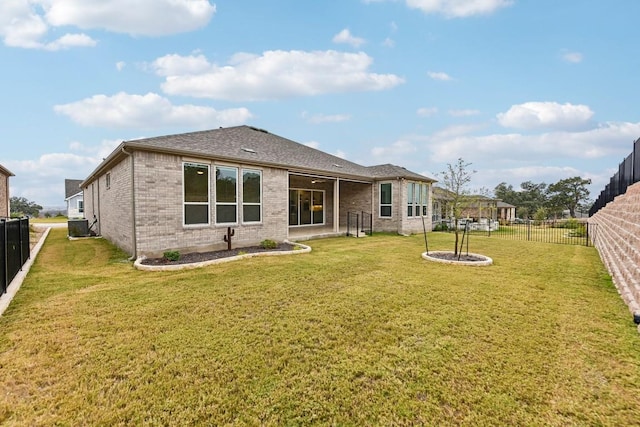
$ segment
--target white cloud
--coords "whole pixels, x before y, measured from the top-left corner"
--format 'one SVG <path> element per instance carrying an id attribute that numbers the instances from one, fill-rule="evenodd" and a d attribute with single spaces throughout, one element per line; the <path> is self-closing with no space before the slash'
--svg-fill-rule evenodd
<path id="1" fill-rule="evenodd" d="M 319 149 L 320 145 L 320 143 L 316 141 L 312 141 L 302 144 L 312 148 L 317 149 Z"/>
<path id="2" fill-rule="evenodd" d="M 608 164 L 617 165 L 632 149 L 632 143 L 640 133 L 640 123 L 618 122 L 606 122 L 591 129 L 580 131 L 558 131 L 527 135 L 517 133 L 495 134 L 480 134 L 487 124 L 452 126 L 427 135 L 405 135 L 398 141 L 390 145 L 374 147 L 362 164 L 394 163 L 429 176 L 435 176 L 446 168 L 446 164 L 454 164 L 459 157 L 472 164 L 472 168 L 479 172 L 473 176 L 472 184 L 474 188 L 484 187 L 492 189 L 499 183 L 504 181 L 517 187 L 521 182 L 527 181 L 552 183 L 575 175 L 593 179 L 592 189 L 599 192 L 612 174 L 609 170 L 602 170 Z"/>
<path id="3" fill-rule="evenodd" d="M 427 73 L 430 78 L 434 80 L 445 81 L 449 81 L 453 80 L 451 76 L 450 77 L 447 73 L 441 72 L 436 72 L 430 71 Z"/>
<path id="4" fill-rule="evenodd" d="M 449 18 L 461 18 L 475 15 L 490 14 L 501 8 L 509 6 L 514 2 L 511 0 L 406 0 L 407 6 L 414 9 L 418 9 L 427 14 L 435 13 L 444 15 Z"/>
<path id="5" fill-rule="evenodd" d="M 388 37 L 382 42 L 382 44 L 384 47 L 388 47 L 390 48 L 395 47 L 395 41 L 392 39 Z"/>
<path id="6" fill-rule="evenodd" d="M 448 133 L 436 134 L 424 139 L 427 148 L 436 162 L 450 162 L 460 157 L 466 158 L 471 156 L 475 159 L 495 164 L 498 159 L 506 165 L 535 162 L 546 163 L 552 160 L 566 159 L 575 164 L 575 159 L 598 159 L 610 156 L 625 156 L 630 149 L 630 144 L 640 133 L 640 123 L 619 123 L 611 122 L 602 124 L 596 128 L 577 132 L 560 131 L 529 135 L 515 133 L 483 135 L 455 134 Z"/>
<path id="7" fill-rule="evenodd" d="M 346 159 L 347 157 L 347 153 L 342 150 L 338 149 L 332 154 L 335 156 L 342 159 Z"/>
<path id="8" fill-rule="evenodd" d="M 384 161 L 384 163 L 388 163 L 390 159 L 397 159 L 405 155 L 414 153 L 418 151 L 418 149 L 414 143 L 405 139 L 396 141 L 389 146 L 385 147 L 380 147 L 380 146 L 372 148 L 371 151 L 372 156 L 380 161 Z"/>
<path id="9" fill-rule="evenodd" d="M 216 7 L 207 0 L 138 0 L 133 8 L 129 0 L 2 0 L 0 4 L 0 35 L 7 46 L 36 49 L 57 50 L 73 47 L 95 47 L 96 41 L 86 34 L 69 33 L 52 41 L 45 40 L 53 28 L 73 27 L 85 30 L 104 29 L 108 31 L 138 35 L 158 36 L 195 30 L 206 25 L 215 13 Z"/>
<path id="10" fill-rule="evenodd" d="M 158 75 L 167 76 L 162 88 L 168 94 L 237 101 L 253 101 L 325 94 L 364 91 L 378 91 L 392 88 L 403 83 L 404 79 L 393 74 L 379 74 L 367 72 L 373 61 L 366 53 L 344 53 L 331 50 L 327 51 L 278 51 L 265 51 L 261 56 L 243 53 L 234 55 L 228 65 L 222 66 L 211 64 L 202 57 L 172 55 L 158 59 L 153 64 Z"/>
<path id="11" fill-rule="evenodd" d="M 137 0 L 133 8 L 130 0 L 39 0 L 45 8 L 47 21 L 53 26 L 74 26 L 85 29 L 105 29 L 113 32 L 152 36 L 159 36 L 191 31 L 206 26 L 216 11 L 216 6 L 211 4 L 206 0 Z"/>
<path id="12" fill-rule="evenodd" d="M 122 71 L 125 67 L 126 66 L 126 62 L 122 61 L 118 61 L 116 64 L 116 68 L 118 71 Z"/>
<path id="13" fill-rule="evenodd" d="M 567 62 L 574 63 L 579 63 L 583 61 L 583 54 L 578 52 L 563 52 L 562 55 L 562 59 Z"/>
<path id="14" fill-rule="evenodd" d="M 568 103 L 562 104 L 554 102 L 528 102 L 518 105 L 514 105 L 505 113 L 499 113 L 497 116 L 498 121 L 502 126 L 520 129 L 551 129 L 564 130 L 579 129 L 588 126 L 591 119 L 594 113 L 587 105 L 576 105 Z"/>
<path id="15" fill-rule="evenodd" d="M 424 108 L 419 108 L 416 112 L 416 114 L 420 117 L 430 117 L 438 113 L 438 108 L 434 107 L 428 107 L 430 108 L 422 107 Z"/>
<path id="16" fill-rule="evenodd" d="M 64 207 L 64 179 L 84 179 L 118 144 L 116 141 L 104 142 L 94 147 L 84 146 L 82 150 L 77 150 L 80 146 L 76 144 L 72 144 L 72 151 L 82 151 L 79 153 L 75 152 L 65 153 L 50 153 L 44 154 L 34 160 L 10 161 L 5 164 L 16 176 L 10 179 L 10 196 L 23 197 L 45 207 Z"/>
<path id="17" fill-rule="evenodd" d="M 459 110 L 450 110 L 449 109 L 448 114 L 453 117 L 466 117 L 478 115 L 480 114 L 480 111 L 471 109 L 461 109 Z"/>
<path id="18" fill-rule="evenodd" d="M 344 29 L 334 36 L 332 40 L 335 43 L 348 44 L 356 48 L 360 46 L 365 43 L 364 38 L 356 37 L 351 34 L 349 29 Z"/>
<path id="19" fill-rule="evenodd" d="M 316 124 L 327 123 L 335 123 L 347 121 L 351 119 L 351 116 L 347 114 L 337 114 L 333 115 L 317 114 L 309 116 L 307 114 L 303 114 L 303 117 L 310 123 Z"/>
<path id="20" fill-rule="evenodd" d="M 174 106 L 169 100 L 154 93 L 148 93 L 144 95 L 133 95 L 121 92 L 112 96 L 98 95 L 79 101 L 67 104 L 54 106 L 54 110 L 69 117 L 75 122 L 85 126 L 93 126 L 123 128 L 156 128 L 166 126 L 189 126 L 197 128 L 212 128 L 220 126 L 230 126 L 242 124 L 253 116 L 247 108 L 237 108 L 218 111 L 212 108 L 193 105 L 186 105 Z"/>
<path id="21" fill-rule="evenodd" d="M 54 51 L 72 48 L 73 47 L 93 47 L 98 43 L 90 37 L 84 34 L 65 34 L 65 35 L 52 42 L 47 44 L 43 46 L 44 49 Z"/>

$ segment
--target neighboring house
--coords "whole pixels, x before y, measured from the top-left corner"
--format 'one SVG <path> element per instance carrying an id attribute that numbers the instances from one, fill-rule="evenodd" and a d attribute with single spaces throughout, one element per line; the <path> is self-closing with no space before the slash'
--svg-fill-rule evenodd
<path id="1" fill-rule="evenodd" d="M 357 164 L 253 127 L 240 126 L 213 130 L 127 141 L 120 144 L 81 185 L 84 192 L 85 217 L 97 219 L 97 232 L 133 256 L 161 256 L 167 249 L 186 252 L 224 249 L 226 245 L 223 239 L 229 227 L 233 229 L 232 246 L 239 247 L 256 245 L 266 238 L 278 241 L 302 239 L 320 235 L 342 235 L 346 230 L 348 212 L 371 215 L 373 230 L 408 234 L 423 231 L 423 215 L 430 230 L 431 186 L 433 179 L 390 164 L 368 167 Z"/>
<path id="2" fill-rule="evenodd" d="M 498 216 L 498 220 L 503 223 L 510 223 L 516 219 L 516 206 L 500 201 L 499 200 L 497 204 Z"/>
<path id="3" fill-rule="evenodd" d="M 84 218 L 84 210 L 83 193 L 80 184 L 82 184 L 83 180 L 65 179 L 65 199 L 67 210 L 67 217 L 70 219 L 75 219 Z"/>
<path id="4" fill-rule="evenodd" d="M 437 186 L 433 186 L 432 191 L 433 196 L 432 199 L 432 227 L 434 228 L 443 223 L 448 224 L 448 222 L 453 216 L 453 210 L 450 202 L 453 200 L 453 193 Z"/>
<path id="5" fill-rule="evenodd" d="M 0 218 L 6 218 L 10 217 L 10 204 L 9 181 L 9 177 L 16 176 L 11 172 L 0 164 Z"/>
<path id="6" fill-rule="evenodd" d="M 467 219 L 476 222 L 484 220 L 496 221 L 498 217 L 500 201 L 497 199 L 479 195 L 466 195 L 465 198 L 464 206 L 461 210 L 461 214 L 459 219 Z M 432 220 L 433 228 L 443 222 L 447 224 L 453 218 L 453 208 L 451 204 L 455 194 L 446 189 L 434 186 L 433 189 L 433 213 Z M 513 207 L 513 213 L 515 216 L 515 207 Z"/>

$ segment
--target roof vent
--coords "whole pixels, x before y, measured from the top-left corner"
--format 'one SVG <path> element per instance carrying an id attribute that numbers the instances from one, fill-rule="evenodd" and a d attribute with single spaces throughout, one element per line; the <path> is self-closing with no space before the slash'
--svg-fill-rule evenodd
<path id="1" fill-rule="evenodd" d="M 242 147 L 241 150 L 248 153 L 254 153 L 255 155 L 256 151 L 254 149 L 245 147 Z"/>
<path id="2" fill-rule="evenodd" d="M 334 164 L 336 163 L 332 164 L 333 167 L 342 168 L 343 166 L 338 164 Z"/>

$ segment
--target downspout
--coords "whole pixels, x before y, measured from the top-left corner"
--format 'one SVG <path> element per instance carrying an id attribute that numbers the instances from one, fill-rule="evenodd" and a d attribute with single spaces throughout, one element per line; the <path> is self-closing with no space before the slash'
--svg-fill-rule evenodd
<path id="1" fill-rule="evenodd" d="M 132 234 L 132 245 L 133 253 L 129 260 L 134 261 L 137 257 L 137 241 L 136 218 L 135 188 L 134 158 L 133 158 L 132 153 L 127 152 L 123 146 L 121 150 L 125 155 L 129 156 L 131 165 L 131 205 L 132 207 L 131 212 Z"/>
<path id="2" fill-rule="evenodd" d="M 340 215 L 339 209 L 340 201 L 340 189 L 339 191 L 340 183 L 340 179 L 336 178 L 334 185 L 334 196 L 333 219 L 334 225 L 333 229 L 334 233 L 338 233 L 340 229 L 339 227 Z"/>

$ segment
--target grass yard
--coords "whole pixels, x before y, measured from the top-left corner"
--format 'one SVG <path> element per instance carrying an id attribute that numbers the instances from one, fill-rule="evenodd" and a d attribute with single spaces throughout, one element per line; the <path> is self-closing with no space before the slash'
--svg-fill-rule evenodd
<path id="1" fill-rule="evenodd" d="M 124 255 L 102 240 L 67 241 L 65 229 L 53 229 L 18 295 L 0 320 L 0 423 L 8 425 L 426 425 L 638 425 L 640 418 L 640 339 L 629 312 L 616 291 L 594 248 L 474 237 L 469 250 L 492 257 L 495 265 L 479 268 L 424 262 L 424 238 L 381 235 L 362 239 L 340 238 L 313 241 L 311 254 L 248 259 L 200 269 L 174 272 L 142 272 L 134 270 Z M 430 233 L 431 250 L 451 250 L 453 234 Z"/>

